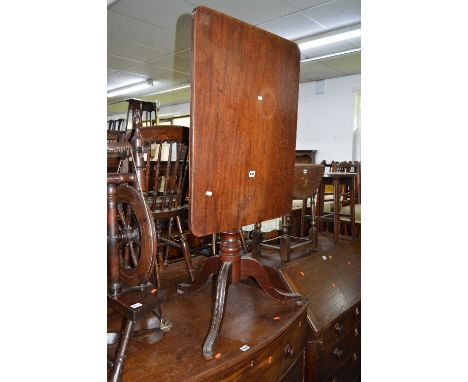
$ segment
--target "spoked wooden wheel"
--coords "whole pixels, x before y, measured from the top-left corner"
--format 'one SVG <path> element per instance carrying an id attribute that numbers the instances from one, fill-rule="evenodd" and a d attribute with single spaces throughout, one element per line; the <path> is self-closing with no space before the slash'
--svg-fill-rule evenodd
<path id="1" fill-rule="evenodd" d="M 154 222 L 149 212 L 140 193 L 130 186 L 122 185 L 116 188 L 117 225 L 119 233 L 120 269 L 120 276 L 122 281 L 129 286 L 145 284 L 150 278 L 156 259 L 156 232 Z"/>

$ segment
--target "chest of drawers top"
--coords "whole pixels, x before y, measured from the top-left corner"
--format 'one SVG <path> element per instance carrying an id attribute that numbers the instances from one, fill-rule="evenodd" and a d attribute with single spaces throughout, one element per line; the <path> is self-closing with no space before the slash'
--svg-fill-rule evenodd
<path id="1" fill-rule="evenodd" d="M 318 334 L 335 322 L 338 317 L 354 322 L 360 320 L 360 280 L 361 276 L 360 251 L 351 250 L 348 243 L 341 243 L 333 248 L 323 252 L 319 252 L 294 262 L 289 263 L 281 267 L 279 271 L 291 289 L 309 299 L 309 304 L 307 312 L 309 323 L 314 333 Z"/>

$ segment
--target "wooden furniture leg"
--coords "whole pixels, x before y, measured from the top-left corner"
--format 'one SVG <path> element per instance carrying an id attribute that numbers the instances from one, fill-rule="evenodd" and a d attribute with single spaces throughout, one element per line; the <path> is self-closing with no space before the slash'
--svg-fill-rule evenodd
<path id="1" fill-rule="evenodd" d="M 267 269 L 260 263 L 256 260 L 250 257 L 240 257 L 240 249 L 239 232 L 235 230 L 221 233 L 220 256 L 211 257 L 207 259 L 196 281 L 192 285 L 188 284 L 179 284 L 177 288 L 178 293 L 193 292 L 200 289 L 207 284 L 210 275 L 214 274 L 218 275 L 214 310 L 208 334 L 203 345 L 203 355 L 205 359 L 211 359 L 213 356 L 213 348 L 220 330 L 226 302 L 227 290 L 231 283 L 235 283 L 252 276 L 257 282 L 261 289 L 270 296 L 280 301 L 298 301 L 302 300 L 302 296 L 294 293 L 286 293 L 275 289 L 269 276 Z"/>
<path id="2" fill-rule="evenodd" d="M 255 223 L 255 227 L 253 232 L 252 233 L 252 254 L 255 256 L 260 254 L 260 250 L 259 246 L 262 241 L 263 241 L 262 237 L 261 228 L 261 223 Z"/>
<path id="3" fill-rule="evenodd" d="M 311 196 L 311 219 L 309 233 L 309 239 L 313 241 L 314 245 L 314 249 L 318 249 L 318 232 L 316 219 L 316 217 L 315 196 Z"/>
<path id="4" fill-rule="evenodd" d="M 180 294 L 196 292 L 204 287 L 208 284 L 211 275 L 218 275 L 220 267 L 220 260 L 219 256 L 212 256 L 207 259 L 203 265 L 201 270 L 197 278 L 194 283 L 190 284 L 185 283 L 181 283 L 177 285 L 177 292 Z"/>
<path id="5" fill-rule="evenodd" d="M 351 239 L 355 237 L 354 231 L 355 233 L 354 225 L 355 227 L 355 195 L 354 178 L 350 185 L 350 223 Z"/>
<path id="6" fill-rule="evenodd" d="M 291 252 L 291 247 L 289 230 L 290 228 L 290 214 L 283 216 L 282 236 L 280 238 L 280 253 L 281 261 L 284 262 L 288 262 L 292 259 L 290 258 Z"/>
<path id="7" fill-rule="evenodd" d="M 231 273 L 232 262 L 223 262 L 217 279 L 216 298 L 212 319 L 209 331 L 203 345 L 203 355 L 205 359 L 209 359 L 213 358 L 213 346 L 219 334 L 224 313 L 227 293 L 227 290 L 232 276 Z"/>
<path id="8" fill-rule="evenodd" d="M 318 190 L 317 197 L 317 201 L 316 216 L 321 216 L 324 210 L 324 206 L 325 202 L 324 203 L 325 195 L 324 197 L 325 189 L 325 184 L 321 183 Z M 317 228 L 320 232 L 324 232 L 324 225 L 322 221 L 318 221 Z"/>
<path id="9" fill-rule="evenodd" d="M 247 244 L 245 240 L 244 234 L 243 233 L 242 228 L 243 227 L 239 228 L 239 234 L 242 246 L 242 248 L 245 255 L 248 251 Z"/>
<path id="10" fill-rule="evenodd" d="M 334 192 L 334 215 L 333 213 L 334 221 L 334 238 L 335 242 L 338 242 L 340 229 L 340 202 L 341 192 L 340 188 L 339 179 L 338 178 L 334 178 L 333 182 Z"/>
<path id="11" fill-rule="evenodd" d="M 184 256 L 188 274 L 189 274 L 189 278 L 191 282 L 195 282 L 195 272 L 192 264 L 189 246 L 188 245 L 186 236 L 182 228 L 181 222 L 180 220 L 180 216 L 177 215 L 175 218 L 176 222 L 176 225 L 180 235 L 180 240 L 182 248 L 183 256 Z"/>
<path id="12" fill-rule="evenodd" d="M 110 377 L 110 381 L 115 382 L 119 381 L 123 370 L 123 366 L 126 353 L 129 341 L 133 331 L 134 325 L 134 321 L 126 319 L 124 328 L 122 332 L 116 353 L 111 372 Z"/>

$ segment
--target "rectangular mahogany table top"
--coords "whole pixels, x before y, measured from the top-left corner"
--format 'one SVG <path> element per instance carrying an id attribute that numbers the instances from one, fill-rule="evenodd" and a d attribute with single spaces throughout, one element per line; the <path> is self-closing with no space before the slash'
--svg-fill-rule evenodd
<path id="1" fill-rule="evenodd" d="M 202 6 L 196 8 L 193 14 L 190 147 L 190 229 L 197 236 L 229 230 L 284 215 L 289 211 L 292 194 L 297 118 L 300 52 L 296 43 L 290 41 L 251 25 Z"/>

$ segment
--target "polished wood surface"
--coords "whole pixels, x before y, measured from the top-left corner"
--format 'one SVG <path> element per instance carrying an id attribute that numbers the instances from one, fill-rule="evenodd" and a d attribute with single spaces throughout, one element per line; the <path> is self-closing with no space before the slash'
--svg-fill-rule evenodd
<path id="1" fill-rule="evenodd" d="M 311 164 L 315 164 L 315 158 L 317 151 L 318 150 L 296 150 L 295 153 L 295 163 Z"/>
<path id="2" fill-rule="evenodd" d="M 144 336 L 130 338 L 122 381 L 215 381 L 228 380 L 259 381 L 263 380 L 279 381 L 292 366 L 301 362 L 306 344 L 306 304 L 298 305 L 294 302 L 281 303 L 272 299 L 264 298 L 264 294 L 252 280 L 237 283 L 230 286 L 223 323 L 218 342 L 215 357 L 208 361 L 203 358 L 201 350 L 210 322 L 211 312 L 209 308 L 212 300 L 212 283 L 196 293 L 179 295 L 176 291 L 175 285 L 186 278 L 183 262 L 176 262 L 162 275 L 161 286 L 166 292 L 167 297 L 164 306 L 164 316 L 171 324 L 172 330 L 163 336 L 158 332 Z M 109 312 L 108 325 L 110 332 L 120 328 L 121 318 L 113 312 Z M 195 257 L 194 265 L 198 270 L 206 261 L 205 257 Z M 135 330 L 143 330 L 151 322 L 142 320 L 136 323 Z M 239 349 L 245 344 L 251 348 L 244 352 Z M 300 375 L 304 374 L 299 365 Z M 284 379 L 292 381 L 296 379 Z"/>
<path id="3" fill-rule="evenodd" d="M 235 229 L 241 226 L 281 216 L 289 211 L 292 192 L 296 134 L 300 53 L 297 44 L 243 22 L 204 7 L 197 7 L 193 14 L 191 106 L 191 122 L 190 193 L 191 206 L 189 223 L 191 231 L 198 236 Z"/>
<path id="4" fill-rule="evenodd" d="M 283 216 L 282 226 L 282 235 L 278 237 L 260 242 L 255 242 L 261 238 L 258 225 L 256 228 L 257 231 L 253 238 L 254 242 L 253 247 L 253 254 L 263 256 L 279 255 L 281 261 L 286 262 L 291 261 L 291 255 L 293 252 L 307 255 L 317 248 L 318 242 L 318 234 L 315 224 L 315 207 L 314 198 L 324 173 L 324 166 L 312 164 L 300 164 L 296 163 L 294 166 L 294 177 L 293 198 L 302 200 L 300 228 L 300 237 L 293 237 L 290 232 L 291 222 L 291 210 L 287 215 Z M 310 196 L 312 202 L 310 218 L 311 222 L 309 231 L 308 238 L 304 238 L 307 200 Z"/>
<path id="5" fill-rule="evenodd" d="M 282 279 L 291 291 L 296 291 L 309 299 L 309 306 L 307 312 L 308 322 L 310 327 L 309 336 L 309 346 L 306 353 L 306 381 L 329 381 L 333 380 L 354 381 L 360 380 L 360 325 L 361 313 L 360 309 L 361 291 L 360 279 L 361 275 L 360 246 L 359 242 L 341 242 L 308 257 L 283 265 L 279 269 Z M 332 241 L 325 237 L 321 240 Z"/>
<path id="6" fill-rule="evenodd" d="M 294 177 L 293 182 L 294 186 L 293 191 L 293 198 L 298 200 L 301 199 L 306 199 L 311 197 L 315 195 L 320 184 L 324 173 L 324 165 L 306 164 L 298 164 L 296 163 L 294 167 Z"/>
<path id="7" fill-rule="evenodd" d="M 137 155 L 142 161 L 141 165 L 144 169 L 143 175 L 147 193 L 147 202 L 156 223 L 157 239 L 159 243 L 158 254 L 158 266 L 162 268 L 167 262 L 170 246 L 181 248 L 187 267 L 187 271 L 190 281 L 194 282 L 195 276 L 191 261 L 191 257 L 186 235 L 182 225 L 182 215 L 186 207 L 185 203 L 188 180 L 188 158 L 189 128 L 182 126 L 165 126 L 157 125 L 142 128 L 134 121 L 136 129 L 134 139 L 140 141 L 143 149 Z M 162 235 L 161 224 L 165 221 L 169 221 L 168 235 Z M 172 234 L 173 222 L 178 233 L 177 241 Z M 164 146 L 168 149 L 166 153 L 162 154 Z M 152 154 L 152 147 L 156 148 Z M 165 246 L 164 256 L 162 250 Z"/>
<path id="8" fill-rule="evenodd" d="M 214 307 L 210 328 L 203 345 L 203 354 L 206 360 L 214 357 L 214 344 L 220 332 L 225 310 L 229 285 L 251 277 L 255 279 L 262 290 L 271 297 L 282 302 L 299 301 L 303 298 L 296 294 L 279 291 L 274 288 L 268 275 L 268 271 L 255 259 L 245 256 L 241 259 L 238 227 L 284 214 L 290 209 L 296 129 L 299 68 L 299 50 L 296 44 L 246 23 L 205 7 L 198 7 L 193 11 L 192 34 L 190 160 L 190 200 L 189 223 L 191 231 L 197 236 L 221 232 L 220 255 L 207 261 L 192 285 L 180 285 L 178 290 L 182 293 L 196 292 L 214 273 L 217 277 Z"/>

